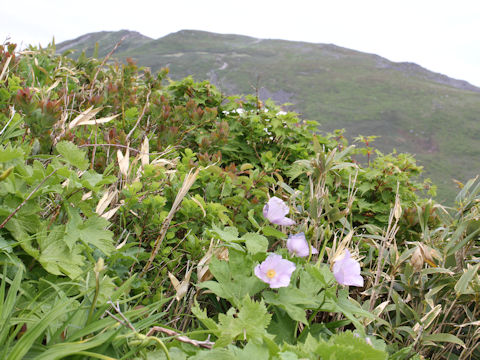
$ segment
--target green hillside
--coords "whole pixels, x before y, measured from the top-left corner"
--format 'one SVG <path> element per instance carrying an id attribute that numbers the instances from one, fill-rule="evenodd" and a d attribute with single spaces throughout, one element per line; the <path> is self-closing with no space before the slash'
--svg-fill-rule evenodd
<path id="1" fill-rule="evenodd" d="M 305 118 L 318 121 L 320 132 L 345 127 L 347 137 L 352 138 L 358 135 L 380 135 L 373 145 L 383 152 L 411 152 L 425 168 L 425 174 L 439 185 L 439 199 L 452 199 L 456 190 L 452 179 L 464 181 L 477 174 L 478 168 L 474 166 L 480 154 L 480 148 L 476 145 L 480 130 L 480 90 L 464 81 L 456 80 L 429 71 L 413 63 L 395 63 L 376 55 L 355 51 L 329 44 L 318 44 L 277 40 L 267 40 L 235 35 L 224 35 L 198 31 L 184 30 L 153 41 L 137 33 L 127 31 L 94 33 L 57 45 L 57 52 L 75 48 L 91 54 L 98 41 L 100 56 L 108 53 L 123 36 L 127 37 L 114 55 L 118 59 L 135 58 L 139 65 L 151 67 L 154 71 L 169 66 L 171 79 L 179 79 L 192 74 L 196 80 L 209 80 L 227 94 L 258 93 L 261 99 L 271 98 L 280 103 L 293 103 L 289 110 L 295 110 Z"/>

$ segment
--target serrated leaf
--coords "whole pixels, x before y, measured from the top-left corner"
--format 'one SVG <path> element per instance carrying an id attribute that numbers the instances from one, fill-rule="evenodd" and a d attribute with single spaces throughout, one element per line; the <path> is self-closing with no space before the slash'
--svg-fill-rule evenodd
<path id="1" fill-rule="evenodd" d="M 68 221 L 66 228 L 65 241 L 71 249 L 77 241 L 81 240 L 88 244 L 94 245 L 96 247 L 106 255 L 110 255 L 114 251 L 113 240 L 113 233 L 105 228 L 110 224 L 110 223 L 105 219 L 96 215 L 93 215 L 84 222 L 76 212 L 70 212 L 71 216 L 69 223 Z"/>
<path id="2" fill-rule="evenodd" d="M 77 147 L 76 145 L 70 142 L 66 141 L 62 141 L 57 144 L 56 149 L 63 157 L 63 159 L 73 166 L 81 170 L 86 170 L 89 164 L 87 159 L 85 157 L 85 152 Z"/>
<path id="3" fill-rule="evenodd" d="M 236 347 L 232 347 L 232 351 L 235 356 L 235 359 L 240 360 L 266 360 L 270 359 L 269 348 L 263 344 L 262 345 L 253 343 L 254 342 L 250 342 L 242 349 Z"/>
<path id="4" fill-rule="evenodd" d="M 23 160 L 24 156 L 24 151 L 20 148 L 13 147 L 9 144 L 8 146 L 4 147 L 0 147 L 0 162 L 9 162 L 15 160 Z"/>
<path id="5" fill-rule="evenodd" d="M 219 322 L 218 326 L 219 330 L 219 339 L 215 342 L 215 347 L 223 347 L 236 340 L 242 340 L 251 341 L 257 344 L 261 343 L 263 337 L 266 333 L 265 329 L 269 324 L 272 316 L 268 313 L 263 300 L 260 303 L 250 299 L 247 295 L 242 302 L 238 313 L 232 308 L 225 314 L 219 314 Z"/>
<path id="6" fill-rule="evenodd" d="M 209 330 L 214 331 L 218 330 L 218 326 L 213 319 L 212 319 L 208 317 L 206 309 L 201 309 L 198 305 L 198 303 L 195 303 L 195 306 L 191 308 L 192 313 L 206 326 Z"/>

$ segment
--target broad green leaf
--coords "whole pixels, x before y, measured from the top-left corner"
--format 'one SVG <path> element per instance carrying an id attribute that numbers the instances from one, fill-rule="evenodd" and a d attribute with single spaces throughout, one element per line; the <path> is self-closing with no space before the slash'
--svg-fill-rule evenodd
<path id="1" fill-rule="evenodd" d="M 219 330 L 219 337 L 215 344 L 215 347 L 223 347 L 235 340 L 246 340 L 258 344 L 262 343 L 262 339 L 266 332 L 265 330 L 271 319 L 271 315 L 268 313 L 263 300 L 260 302 L 256 302 L 250 299 L 247 295 L 242 301 L 240 309 L 238 312 L 232 308 L 225 314 L 219 314 L 219 322 L 218 326 Z"/>
<path id="2" fill-rule="evenodd" d="M 32 224 L 39 225 L 40 223 L 37 217 L 24 217 L 20 218 L 13 218 L 5 225 L 6 229 L 10 231 L 12 235 L 26 253 L 37 259 L 40 253 L 38 249 L 34 247 L 33 241 L 32 237 L 28 234 L 29 226 Z"/>
<path id="3" fill-rule="evenodd" d="M 0 235 L 0 253 L 3 252 L 8 253 L 12 253 L 13 250 L 12 249 L 13 242 L 9 241 L 8 241 L 5 239 Z"/>
<path id="4" fill-rule="evenodd" d="M 57 144 L 56 149 L 63 157 L 68 163 L 77 168 L 81 170 L 87 170 L 89 163 L 85 156 L 85 152 L 80 149 L 74 144 L 70 142 L 66 141 L 62 141 Z"/>
<path id="5" fill-rule="evenodd" d="M 232 346 L 230 347 L 236 359 L 241 360 L 270 360 L 269 348 L 264 345 L 256 344 L 253 342 L 248 342 L 246 346 L 242 349 Z"/>
<path id="6" fill-rule="evenodd" d="M 105 176 L 101 174 L 99 174 L 92 170 L 89 170 L 82 175 L 81 180 L 81 184 L 85 187 L 90 190 L 94 190 L 95 191 L 103 185 L 107 184 L 111 184 L 117 180 L 117 177 L 112 175 L 108 176 Z"/>
<path id="7" fill-rule="evenodd" d="M 78 240 L 80 240 L 87 244 L 93 245 L 96 247 L 106 255 L 110 255 L 114 250 L 113 241 L 113 233 L 105 228 L 110 224 L 106 219 L 105 219 L 94 214 L 84 222 L 80 216 L 76 209 L 70 208 L 68 212 L 69 214 L 69 221 L 66 226 L 66 230 L 64 240 L 67 245 L 72 250 Z"/>
<path id="8" fill-rule="evenodd" d="M 245 241 L 245 244 L 249 253 L 253 255 L 260 252 L 264 254 L 267 250 L 268 246 L 268 239 L 265 237 L 259 234 L 253 233 L 246 233 L 240 238 Z"/>
<path id="9" fill-rule="evenodd" d="M 190 360 L 237 360 L 236 356 L 230 351 L 228 349 L 220 348 L 214 348 L 216 349 L 208 350 L 204 350 L 191 357 L 187 358 Z"/>
<path id="10" fill-rule="evenodd" d="M 41 248 L 41 252 L 38 260 L 47 271 L 56 275 L 61 275 L 65 274 L 74 279 L 83 273 L 83 269 L 85 259 L 80 253 L 80 248 L 76 247 L 72 250 L 69 249 L 63 239 L 63 226 L 59 226 L 56 231 L 51 231 L 47 233 L 38 235 L 37 238 Z"/>
<path id="11" fill-rule="evenodd" d="M 223 230 L 219 228 L 214 224 L 213 223 L 212 229 L 219 237 L 222 240 L 226 242 L 232 242 L 239 241 L 237 228 L 233 227 L 225 227 Z"/>
<path id="12" fill-rule="evenodd" d="M 291 330 L 291 329 L 296 327 L 296 322 L 282 309 L 278 307 L 273 307 L 271 311 L 273 312 L 272 319 L 267 329 L 269 334 L 275 335 L 275 341 L 280 344 L 284 342 L 294 343 L 295 339 L 295 336 Z"/>
<path id="13" fill-rule="evenodd" d="M 21 148 L 13 147 L 9 144 L 5 147 L 0 146 L 0 163 L 3 162 L 10 162 L 15 160 L 18 161 L 23 161 L 24 156 L 24 152 Z"/>

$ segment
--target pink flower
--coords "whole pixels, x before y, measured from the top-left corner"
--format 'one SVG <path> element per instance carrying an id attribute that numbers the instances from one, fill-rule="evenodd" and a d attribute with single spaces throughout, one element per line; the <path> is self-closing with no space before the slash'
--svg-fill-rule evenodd
<path id="1" fill-rule="evenodd" d="M 281 225 L 290 226 L 295 224 L 294 220 L 284 217 L 289 213 L 289 209 L 285 202 L 280 199 L 276 197 L 272 197 L 263 208 L 263 213 L 264 217 L 274 224 Z"/>
<path id="2" fill-rule="evenodd" d="M 297 256 L 301 257 L 305 257 L 309 255 L 309 245 L 305 238 L 305 234 L 302 232 L 297 234 L 288 236 L 286 245 L 289 252 Z M 311 254 L 317 254 L 318 252 L 317 248 L 311 247 Z"/>
<path id="3" fill-rule="evenodd" d="M 269 284 L 270 288 L 275 288 L 286 287 L 289 285 L 291 276 L 294 271 L 296 267 L 294 263 L 287 260 L 283 259 L 281 255 L 275 254 L 270 254 L 263 262 L 255 267 L 254 271 L 255 275 L 265 283 Z"/>
<path id="4" fill-rule="evenodd" d="M 360 274 L 360 266 L 359 262 L 351 258 L 351 254 L 347 248 L 343 257 L 335 262 L 333 266 L 333 273 L 338 283 L 342 285 L 352 286 L 363 287 L 364 283 L 363 277 Z"/>

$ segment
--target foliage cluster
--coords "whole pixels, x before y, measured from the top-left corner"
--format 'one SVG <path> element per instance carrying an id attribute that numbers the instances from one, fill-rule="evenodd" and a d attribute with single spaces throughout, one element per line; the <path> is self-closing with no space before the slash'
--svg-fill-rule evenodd
<path id="1" fill-rule="evenodd" d="M 58 50 L 71 49 L 86 50 L 90 55 L 97 41 L 100 45 L 99 53 L 105 55 L 120 38 L 127 37 L 115 54 L 120 61 L 130 57 L 137 59 L 139 64 L 155 71 L 169 63 L 172 79 L 181 79 L 189 74 L 200 80 L 210 80 L 224 92 L 231 94 L 250 94 L 256 86 L 262 99 L 271 97 L 278 102 L 292 102 L 292 106 L 306 118 L 318 121 L 320 131 L 332 131 L 339 128 L 347 128 L 346 136 L 351 139 L 359 134 L 372 134 L 379 135 L 375 146 L 385 153 L 393 149 L 414 154 L 419 164 L 425 167 L 424 175 L 431 178 L 439 188 L 438 198 L 453 203 L 457 189 L 452 179 L 464 182 L 476 174 L 477 168 L 471 166 L 480 155 L 477 140 L 480 129 L 478 119 L 480 99 L 479 88 L 428 70 L 415 64 L 393 62 L 379 56 L 340 47 L 335 45 L 263 39 L 190 30 L 183 30 L 158 39 L 148 39 L 137 33 L 124 31 L 95 33 L 58 45 Z"/>
<path id="2" fill-rule="evenodd" d="M 81 56 L 76 60 L 55 54 L 54 48 L 26 50 L 16 55 L 14 45 L 6 44 L 0 51 L 0 260 L 2 266 L 0 292 L 0 351 L 1 358 L 196 359 L 296 359 L 305 358 L 406 359 L 410 358 L 461 359 L 478 356 L 478 277 L 479 186 L 471 180 L 458 196 L 458 209 L 449 209 L 422 198 L 431 185 L 417 181 L 421 169 L 410 155 L 373 153 L 369 146 L 358 149 L 348 143 L 340 130 L 322 137 L 315 133 L 316 124 L 298 119 L 295 113 L 286 113 L 271 101 L 261 102 L 256 96 L 226 97 L 208 82 L 195 83 L 192 78 L 169 82 L 166 68 L 155 75 L 131 61 L 121 64 Z M 287 200 L 296 224 L 289 232 L 304 232 L 310 244 L 320 252 L 305 259 L 290 256 L 284 246 L 288 229 L 270 224 L 262 215 L 263 206 L 273 195 Z M 288 288 L 270 289 L 253 274 L 254 267 L 274 251 L 297 264 Z M 348 247 L 361 262 L 365 285 L 363 291 L 338 286 L 330 269 L 336 258 Z M 369 164 L 363 165 L 354 160 L 369 154 Z"/>

